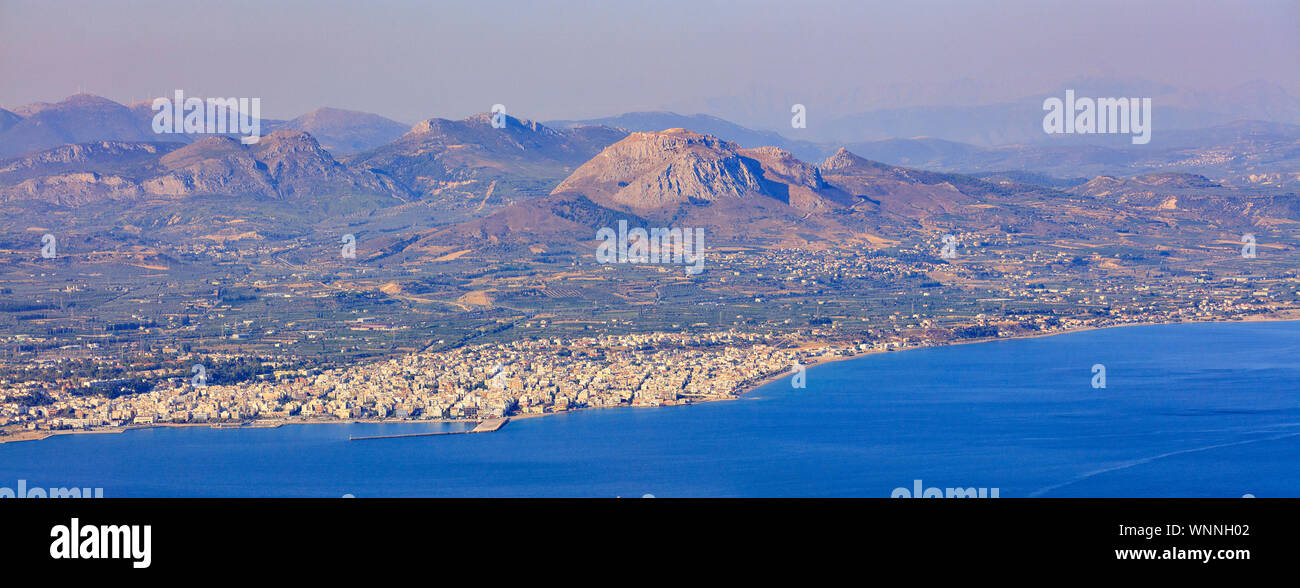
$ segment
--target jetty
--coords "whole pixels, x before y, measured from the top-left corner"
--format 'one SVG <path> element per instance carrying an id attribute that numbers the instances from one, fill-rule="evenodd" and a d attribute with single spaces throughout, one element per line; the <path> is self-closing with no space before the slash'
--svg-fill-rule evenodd
<path id="1" fill-rule="evenodd" d="M 477 433 L 495 432 L 500 429 L 509 421 L 508 417 L 504 418 L 499 418 L 489 419 L 479 422 L 474 428 L 460 431 L 444 431 L 420 433 L 367 436 L 349 436 L 349 441 L 421 437 L 447 435 Z"/>

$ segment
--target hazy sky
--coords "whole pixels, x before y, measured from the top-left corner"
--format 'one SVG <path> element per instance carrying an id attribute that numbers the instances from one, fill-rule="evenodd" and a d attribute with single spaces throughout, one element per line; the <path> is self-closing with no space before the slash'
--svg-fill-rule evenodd
<path id="1" fill-rule="evenodd" d="M 969 95 L 995 100 L 1048 91 L 1082 75 L 1140 78 L 1193 88 L 1221 88 L 1256 79 L 1272 80 L 1300 96 L 1300 3 L 1295 0 L 1230 2 L 1106 0 L 1102 1 L 725 1 L 685 0 L 578 2 L 472 0 L 463 2 L 133 1 L 0 1 L 0 105 L 10 108 L 34 101 L 58 101 L 80 88 L 123 102 L 183 89 L 192 94 L 261 98 L 263 116 L 287 119 L 322 105 L 371 111 L 408 123 L 434 116 L 458 118 L 502 102 L 511 114 L 535 119 L 580 118 L 667 107 L 687 110 L 717 98 L 742 99 L 765 92 L 855 104 L 873 104 L 918 86 L 925 96 L 943 98 L 946 83 L 964 79 Z"/>

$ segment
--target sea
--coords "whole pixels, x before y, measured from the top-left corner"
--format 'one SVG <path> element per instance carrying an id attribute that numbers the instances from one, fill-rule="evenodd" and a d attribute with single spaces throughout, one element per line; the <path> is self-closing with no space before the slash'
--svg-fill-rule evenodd
<path id="1" fill-rule="evenodd" d="M 104 497 L 887 497 L 913 494 L 916 488 L 996 489 L 998 497 L 1300 497 L 1300 322 L 1238 322 L 1117 327 L 1051 336 L 880 353 L 808 368 L 805 387 L 794 388 L 790 377 L 768 383 L 734 400 L 670 407 L 592 409 L 512 421 L 498 432 L 356 441 L 348 437 L 426 432 L 464 427 L 456 424 L 314 424 L 255 429 L 151 428 L 116 434 L 62 435 L 38 441 L 0 444 L 0 487 L 103 488 Z M 1098 378 L 1097 364 L 1105 369 L 1104 388 Z"/>

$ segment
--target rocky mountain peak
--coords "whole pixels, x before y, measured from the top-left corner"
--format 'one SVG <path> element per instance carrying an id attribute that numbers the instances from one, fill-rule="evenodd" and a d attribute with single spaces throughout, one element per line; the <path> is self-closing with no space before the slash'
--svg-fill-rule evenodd
<path id="1" fill-rule="evenodd" d="M 762 169 L 754 160 L 741 156 L 733 143 L 682 129 L 671 129 L 661 132 L 637 132 L 606 148 L 594 158 L 581 166 L 555 188 L 553 193 L 580 192 L 596 203 L 621 209 L 644 210 L 668 208 L 691 202 L 702 202 L 741 197 L 763 192 Z"/>
<path id="2" fill-rule="evenodd" d="M 870 170 L 879 171 L 892 170 L 892 166 L 858 156 L 841 146 L 836 152 L 821 163 L 818 167 L 823 173 L 832 174 L 851 172 L 861 172 Z"/>

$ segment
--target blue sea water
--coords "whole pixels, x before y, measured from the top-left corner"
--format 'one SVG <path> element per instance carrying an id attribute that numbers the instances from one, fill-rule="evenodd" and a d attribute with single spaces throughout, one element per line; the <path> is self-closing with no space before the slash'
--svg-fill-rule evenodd
<path id="1" fill-rule="evenodd" d="M 146 429 L 119 434 L 60 436 L 36 442 L 0 444 L 0 486 L 13 488 L 21 478 L 31 487 L 103 487 L 105 497 L 250 496 L 334 497 L 517 496 L 663 497 L 802 496 L 889 497 L 894 488 L 914 486 L 998 488 L 1001 497 L 1184 497 L 1300 497 L 1300 322 L 1143 326 L 881 354 L 809 368 L 806 388 L 793 390 L 788 377 L 732 401 L 675 407 L 601 409 L 513 421 L 496 433 L 349 442 L 348 436 L 433 431 L 446 425 L 410 424 L 291 425 L 273 429 L 216 430 L 208 428 Z M 1106 365 L 1107 387 L 1093 389 L 1091 366 Z"/>

